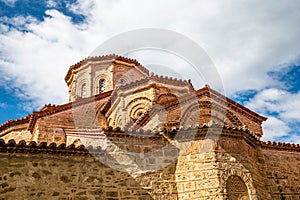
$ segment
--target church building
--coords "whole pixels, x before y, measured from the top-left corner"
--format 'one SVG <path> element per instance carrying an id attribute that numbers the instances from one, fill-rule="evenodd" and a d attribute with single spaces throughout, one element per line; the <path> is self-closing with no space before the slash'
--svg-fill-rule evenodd
<path id="1" fill-rule="evenodd" d="M 300 145 L 276 142 L 265 142 L 260 140 L 263 134 L 262 123 L 268 119 L 230 99 L 206 85 L 199 89 L 195 89 L 191 81 L 157 75 L 149 71 L 136 60 L 116 55 L 107 55 L 86 58 L 70 67 L 65 77 L 70 102 L 62 105 L 47 105 L 23 118 L 8 121 L 0 126 L 0 196 L 4 199 L 173 199 L 235 199 L 239 200 L 274 199 L 300 199 Z"/>

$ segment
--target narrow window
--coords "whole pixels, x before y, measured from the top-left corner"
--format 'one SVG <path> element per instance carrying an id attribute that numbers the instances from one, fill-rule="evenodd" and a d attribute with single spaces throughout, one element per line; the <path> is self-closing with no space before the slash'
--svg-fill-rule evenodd
<path id="1" fill-rule="evenodd" d="M 99 82 L 99 93 L 103 93 L 105 90 L 105 80 L 101 79 Z"/>
<path id="2" fill-rule="evenodd" d="M 81 88 L 81 97 L 84 98 L 86 97 L 86 83 L 84 83 Z"/>

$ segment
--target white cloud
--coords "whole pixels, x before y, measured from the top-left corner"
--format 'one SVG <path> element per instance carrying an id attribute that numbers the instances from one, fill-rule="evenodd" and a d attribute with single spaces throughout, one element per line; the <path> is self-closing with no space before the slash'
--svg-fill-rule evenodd
<path id="1" fill-rule="evenodd" d="M 6 5 L 10 6 L 14 6 L 14 5 L 17 0 L 0 0 L 1 1 L 5 3 Z"/>
<path id="2" fill-rule="evenodd" d="M 258 112 L 266 116 L 269 116 L 267 121 L 263 125 L 264 131 L 263 140 L 272 140 L 279 139 L 284 136 L 286 141 L 296 140 L 300 140 L 300 136 L 297 136 L 297 130 L 290 129 L 289 125 L 293 123 L 300 123 L 300 92 L 295 94 L 282 90 L 273 88 L 263 90 L 257 94 L 250 101 L 246 103 L 246 107 Z M 273 114 L 273 116 L 270 115 Z"/>
<path id="3" fill-rule="evenodd" d="M 275 88 L 283 84 L 268 77 L 267 72 L 282 67 L 282 64 L 289 64 L 299 62 L 300 36 L 300 5 L 298 1 L 289 1 L 279 0 L 275 2 L 270 0 L 264 1 L 191 1 L 187 2 L 181 1 L 127 1 L 123 0 L 115 1 L 101 1 L 79 0 L 75 3 L 67 6 L 74 13 L 84 14 L 87 18 L 83 24 L 73 24 L 70 18 L 53 9 L 47 11 L 48 16 L 41 22 L 25 18 L 21 20 L 29 31 L 25 32 L 7 28 L 3 23 L 1 29 L 6 30 L 0 37 L 0 71 L 14 80 L 15 86 L 22 88 L 24 97 L 33 99 L 34 107 L 38 107 L 45 103 L 62 103 L 67 101 L 67 89 L 63 79 L 68 67 L 85 57 L 104 41 L 117 34 L 134 29 L 143 28 L 160 28 L 173 30 L 183 34 L 192 39 L 202 46 L 215 63 L 223 80 L 227 95 L 231 95 L 238 91 L 252 89 L 263 91 L 247 104 L 250 108 L 263 113 L 267 110 L 278 112 L 278 118 L 269 120 L 265 126 L 268 133 L 268 126 L 283 123 L 286 127 L 289 120 L 299 120 L 299 94 L 295 95 L 277 89 L 263 90 L 267 88 Z M 49 0 L 48 5 L 54 7 L 53 1 Z M 284 127 L 283 132 L 287 133 L 288 129 Z M 14 23 L 19 23 L 15 18 Z M 192 74 L 192 78 L 198 79 Z M 181 69 L 177 69 L 179 74 Z M 288 104 L 283 103 L 288 100 Z"/>
<path id="4" fill-rule="evenodd" d="M 295 134 L 291 134 L 293 133 L 289 134 L 289 136 L 282 141 L 284 142 L 297 144 L 300 144 L 300 139 L 299 135 Z"/>
<path id="5" fill-rule="evenodd" d="M 69 18 L 56 11 L 52 10 L 47 12 L 51 17 L 46 18 L 45 22 L 36 22 L 28 24 L 30 32 L 21 32 L 17 30 L 13 30 L 9 31 L 5 34 L 0 35 L 0 44 L 1 52 L 0 67 L 0 72 L 14 80 L 14 87 L 21 88 L 23 93 L 16 94 L 20 97 L 33 100 L 33 108 L 37 108 L 46 103 L 62 103 L 67 101 L 67 89 L 64 81 L 64 77 L 69 66 L 78 60 L 82 58 L 82 48 L 75 45 L 81 45 L 80 41 L 76 36 L 78 31 L 72 24 Z"/>
<path id="6" fill-rule="evenodd" d="M 3 33 L 9 31 L 9 27 L 7 25 L 9 25 L 14 27 L 18 30 L 26 30 L 28 24 L 33 24 L 38 22 L 37 19 L 31 16 L 18 16 L 10 18 L 9 18 L 5 16 L 0 18 L 0 24 L 3 28 L 4 29 L 0 29 L 1 30 L 0 33 L 2 32 Z M 2 25 L 5 24 L 7 24 L 6 25 Z"/>
<path id="7" fill-rule="evenodd" d="M 93 10 L 94 5 L 95 5 L 93 1 L 81 0 L 77 0 L 77 2 L 71 4 L 69 3 L 67 4 L 67 8 L 74 13 L 83 15 L 93 17 L 90 12 L 92 10 Z"/>
<path id="8" fill-rule="evenodd" d="M 277 118 L 270 116 L 269 116 L 267 121 L 263 124 L 264 134 L 262 138 L 262 140 L 267 141 L 273 141 L 277 139 L 277 141 L 280 137 L 287 136 L 290 131 L 291 131 L 290 129 L 285 122 Z"/>
<path id="9" fill-rule="evenodd" d="M 2 108 L 6 108 L 7 106 L 7 104 L 5 103 L 0 102 L 0 110 Z"/>
<path id="10" fill-rule="evenodd" d="M 286 91 L 274 88 L 269 88 L 271 89 L 265 89 L 258 93 L 255 97 L 245 104 L 245 105 L 251 109 L 259 111 L 262 113 L 267 114 L 273 112 L 273 113 L 277 113 L 279 118 L 290 122 L 295 121 L 295 120 L 300 121 L 300 92 L 296 93 L 297 94 L 290 93 Z"/>
<path id="11" fill-rule="evenodd" d="M 95 2 L 95 6 L 93 10 L 85 9 L 91 14 L 89 31 L 97 33 L 100 32 L 107 37 L 126 31 L 137 28 L 153 27 L 170 29 L 184 34 L 191 38 L 203 46 L 215 62 L 224 81 L 224 85 L 226 92 L 230 95 L 239 90 L 256 89 L 260 89 L 270 85 L 280 84 L 267 76 L 266 72 L 275 69 L 279 64 L 295 62 L 299 56 L 300 38 L 300 29 L 297 25 L 300 19 L 299 6 L 297 1 L 278 1 L 275 3 L 272 1 L 254 1 L 241 3 L 234 1 L 227 2 L 213 1 L 192 1 L 188 3 L 181 1 L 174 2 L 164 1 L 147 2 L 143 1 L 120 1 L 116 2 L 112 1 L 108 2 L 102 1 L 101 3 Z M 99 37 L 97 38 L 90 38 L 100 42 L 104 39 Z"/>
<path id="12" fill-rule="evenodd" d="M 57 7 L 57 2 L 54 0 L 48 0 L 46 1 L 46 5 L 48 8 L 52 8 Z"/>

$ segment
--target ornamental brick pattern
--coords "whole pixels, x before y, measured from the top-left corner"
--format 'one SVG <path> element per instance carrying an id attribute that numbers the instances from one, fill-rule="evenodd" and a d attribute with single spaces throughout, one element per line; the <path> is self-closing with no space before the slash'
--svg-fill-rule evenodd
<path id="1" fill-rule="evenodd" d="M 114 55 L 87 58 L 70 67 L 65 79 L 69 89 L 69 103 L 61 105 L 48 105 L 22 119 L 10 120 L 0 126 L 0 198 L 5 199 L 169 199 L 237 199 L 241 200 L 272 199 L 300 199 L 300 145 L 271 142 L 262 142 L 260 139 L 263 133 L 261 125 L 266 119 L 226 97 L 206 85 L 197 91 L 190 81 L 160 76 L 151 73 L 135 60 Z"/>

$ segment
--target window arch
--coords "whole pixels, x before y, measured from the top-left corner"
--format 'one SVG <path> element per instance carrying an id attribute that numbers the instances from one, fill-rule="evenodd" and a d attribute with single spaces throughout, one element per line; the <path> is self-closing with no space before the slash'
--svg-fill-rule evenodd
<path id="1" fill-rule="evenodd" d="M 106 84 L 105 86 L 105 80 L 104 79 L 100 79 L 99 82 L 99 93 L 101 93 L 105 92 L 105 91 L 106 87 L 105 89 Z"/>
<path id="2" fill-rule="evenodd" d="M 84 98 L 86 97 L 86 91 L 87 87 L 86 89 L 86 83 L 83 83 L 81 87 L 81 97 Z"/>
<path id="3" fill-rule="evenodd" d="M 226 182 L 227 200 L 250 200 L 250 196 L 249 198 L 247 187 L 245 183 L 242 179 L 241 177 L 234 175 L 230 175 L 232 176 L 229 176 Z"/>

